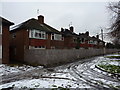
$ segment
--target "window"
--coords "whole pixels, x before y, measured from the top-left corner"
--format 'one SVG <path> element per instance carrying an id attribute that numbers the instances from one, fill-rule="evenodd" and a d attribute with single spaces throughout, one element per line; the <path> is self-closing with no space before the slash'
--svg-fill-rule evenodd
<path id="1" fill-rule="evenodd" d="M 54 34 L 51 34 L 51 40 L 54 40 Z"/>
<path id="2" fill-rule="evenodd" d="M 93 44 L 93 40 L 91 40 L 90 39 L 89 44 Z"/>
<path id="3" fill-rule="evenodd" d="M 31 37 L 35 36 L 32 34 L 34 34 L 32 30 L 31 35 Z"/>
<path id="4" fill-rule="evenodd" d="M 84 43 L 85 41 L 85 39 L 83 37 L 81 40 L 81 43 Z"/>
<path id="5" fill-rule="evenodd" d="M 51 46 L 51 49 L 55 49 L 55 46 Z"/>
<path id="6" fill-rule="evenodd" d="M 100 41 L 99 45 L 103 45 L 102 41 L 101 43 Z"/>
<path id="7" fill-rule="evenodd" d="M 77 43 L 77 38 L 73 38 L 73 42 L 76 43 Z"/>
<path id="8" fill-rule="evenodd" d="M 51 40 L 62 40 L 62 35 L 58 34 L 51 34 Z"/>
<path id="9" fill-rule="evenodd" d="M 43 46 L 29 46 L 29 49 L 45 49 L 47 47 Z"/>
<path id="10" fill-rule="evenodd" d="M 29 37 L 32 38 L 42 39 L 46 39 L 46 33 L 44 31 L 36 30 L 30 30 Z"/>
<path id="11" fill-rule="evenodd" d="M 97 41 L 94 41 L 94 44 L 97 45 Z"/>

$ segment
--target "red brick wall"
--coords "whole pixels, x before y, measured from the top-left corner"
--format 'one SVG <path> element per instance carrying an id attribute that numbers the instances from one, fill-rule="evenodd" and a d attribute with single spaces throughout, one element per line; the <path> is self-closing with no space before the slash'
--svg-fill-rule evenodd
<path id="1" fill-rule="evenodd" d="M 4 26 L 3 24 L 2 29 L 2 47 L 3 45 L 2 50 L 2 63 L 7 63 L 5 64 L 9 63 L 9 26 Z"/>
<path id="2" fill-rule="evenodd" d="M 55 47 L 55 49 L 63 49 L 64 47 L 64 41 L 51 40 L 50 45 L 51 47 Z"/>
<path id="3" fill-rule="evenodd" d="M 10 57 L 11 57 L 11 60 L 24 61 L 24 48 L 28 48 L 27 44 L 28 46 L 28 41 L 27 34 L 28 36 L 27 32 L 28 34 L 27 30 L 21 29 L 23 30 L 18 30 L 15 32 L 11 32 L 10 38 L 10 42 L 11 52 L 12 53 Z M 14 39 L 13 36 L 12 37 L 13 33 L 17 35 L 16 36 Z M 16 47 L 16 51 L 15 49 Z M 25 44 L 26 44 L 26 45 L 25 46 Z M 15 55 L 15 53 L 16 53 L 16 54 Z"/>
<path id="4" fill-rule="evenodd" d="M 78 44 L 73 42 L 73 37 L 65 37 L 64 40 L 64 47 L 68 49 L 71 49 L 76 47 L 77 45 Z"/>
<path id="5" fill-rule="evenodd" d="M 33 46 L 47 46 L 47 40 L 39 39 L 30 39 L 30 45 Z"/>

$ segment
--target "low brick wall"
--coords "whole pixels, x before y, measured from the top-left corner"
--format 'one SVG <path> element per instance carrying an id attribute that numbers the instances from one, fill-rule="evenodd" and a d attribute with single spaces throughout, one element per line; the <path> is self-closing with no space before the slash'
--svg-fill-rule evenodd
<path id="1" fill-rule="evenodd" d="M 60 50 L 49 50 L 51 49 L 44 50 L 40 50 L 36 49 L 38 50 L 31 50 L 33 49 L 25 51 L 25 56 L 24 54 L 25 58 L 24 56 L 24 61 L 30 64 L 37 65 L 43 65 L 47 66 L 50 65 L 50 66 L 54 65 L 58 65 L 63 63 L 72 62 L 78 59 L 86 58 L 90 57 L 95 56 L 106 54 L 113 53 L 119 51 L 120 51 L 120 50 L 112 49 L 80 49 L 76 50 L 78 49 L 71 50 L 73 49 L 68 50 L 70 49 Z"/>

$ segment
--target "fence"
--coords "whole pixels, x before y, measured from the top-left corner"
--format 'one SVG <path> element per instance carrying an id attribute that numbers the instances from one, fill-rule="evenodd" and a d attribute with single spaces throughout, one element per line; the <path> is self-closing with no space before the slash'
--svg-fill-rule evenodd
<path id="1" fill-rule="evenodd" d="M 30 64 L 49 66 L 61 64 L 69 62 L 72 62 L 78 59 L 81 59 L 91 57 L 100 55 L 105 54 L 113 53 L 118 51 L 119 50 L 113 49 L 77 49 L 79 50 L 75 49 L 73 49 L 67 50 L 69 49 L 61 50 L 48 50 L 50 49 L 46 50 L 40 50 L 36 49 L 38 50 L 31 50 L 33 49 L 25 51 L 24 60 L 26 62 Z"/>

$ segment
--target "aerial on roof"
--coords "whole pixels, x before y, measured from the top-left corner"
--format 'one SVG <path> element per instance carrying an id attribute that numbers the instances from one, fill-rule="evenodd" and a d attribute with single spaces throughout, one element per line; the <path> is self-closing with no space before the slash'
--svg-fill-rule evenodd
<path id="1" fill-rule="evenodd" d="M 14 23 L 7 20 L 8 19 L 2 18 L 0 15 L 0 24 L 3 23 L 1 24 L 10 25 L 14 25 Z"/>
<path id="2" fill-rule="evenodd" d="M 59 31 L 52 27 L 44 23 L 40 23 L 37 19 L 31 18 L 33 19 L 30 19 L 18 25 L 14 26 L 11 30 L 11 31 L 23 29 L 30 29 L 28 30 L 34 29 L 43 31 L 53 33 L 61 33 Z"/>

